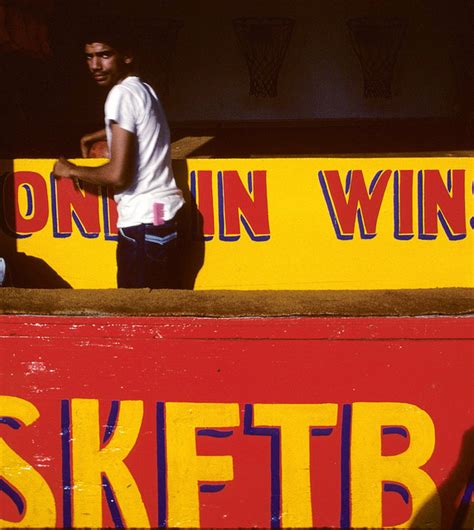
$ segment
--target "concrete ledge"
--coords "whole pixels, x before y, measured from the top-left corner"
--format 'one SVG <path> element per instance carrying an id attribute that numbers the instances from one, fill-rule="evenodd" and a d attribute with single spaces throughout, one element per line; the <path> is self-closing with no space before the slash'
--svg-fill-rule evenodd
<path id="1" fill-rule="evenodd" d="M 474 289 L 464 288 L 369 291 L 184 291 L 139 289 L 135 290 L 114 289 L 108 290 L 56 290 L 1 288 L 0 293 L 0 312 L 5 314 L 98 316 L 102 315 L 227 317 L 324 316 L 398 316 L 465 315 L 474 314 Z"/>

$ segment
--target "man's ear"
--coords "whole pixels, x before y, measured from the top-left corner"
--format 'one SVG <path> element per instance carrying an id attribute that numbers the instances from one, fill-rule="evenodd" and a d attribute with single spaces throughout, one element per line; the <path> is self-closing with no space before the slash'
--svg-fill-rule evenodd
<path id="1" fill-rule="evenodd" d="M 129 55 L 125 55 L 124 58 L 124 63 L 126 64 L 130 64 L 132 63 L 134 59 L 133 56 Z"/>

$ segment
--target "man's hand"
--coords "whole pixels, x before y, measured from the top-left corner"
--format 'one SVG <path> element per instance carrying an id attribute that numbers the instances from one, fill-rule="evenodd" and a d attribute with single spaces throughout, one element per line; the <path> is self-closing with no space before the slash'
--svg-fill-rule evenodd
<path id="1" fill-rule="evenodd" d="M 83 158 L 88 158 L 90 150 L 93 144 L 97 142 L 106 140 L 106 136 L 105 129 L 89 134 L 83 136 L 80 141 L 81 154 Z"/>
<path id="2" fill-rule="evenodd" d="M 81 155 L 83 158 L 87 158 L 89 153 L 89 150 L 92 144 L 92 141 L 90 135 L 85 135 L 80 139 L 80 143 Z"/>
<path id="3" fill-rule="evenodd" d="M 113 186 L 117 189 L 125 189 L 129 187 L 134 178 L 136 154 L 135 142 L 136 138 L 134 134 L 122 128 L 117 123 L 111 123 L 112 138 L 111 155 L 110 161 L 100 166 L 94 167 L 77 165 L 70 162 L 64 158 L 60 158 L 55 164 L 53 170 L 53 175 L 57 178 L 72 178 L 92 184 L 100 186 Z"/>
<path id="4" fill-rule="evenodd" d="M 53 175 L 57 178 L 74 178 L 73 171 L 78 168 L 76 165 L 61 157 L 55 164 L 53 170 Z"/>

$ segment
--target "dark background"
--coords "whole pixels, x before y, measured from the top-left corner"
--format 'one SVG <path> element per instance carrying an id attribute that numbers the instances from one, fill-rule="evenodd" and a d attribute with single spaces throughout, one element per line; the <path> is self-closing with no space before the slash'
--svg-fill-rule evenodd
<path id="1" fill-rule="evenodd" d="M 78 140 L 82 135 L 102 127 L 102 112 L 105 95 L 90 79 L 84 65 L 81 38 L 85 27 L 100 18 L 112 24 L 118 19 L 130 25 L 131 31 L 140 31 L 136 42 L 153 46 L 153 32 L 158 18 L 170 16 L 185 19 L 187 29 L 192 23 L 193 13 L 198 13 L 200 4 L 204 7 L 210 2 L 194 0 L 134 0 L 87 0 L 79 1 L 43 0 L 0 0 L 0 5 L 18 5 L 20 9 L 32 11 L 47 27 L 50 53 L 37 53 L 0 44 L 0 158 L 54 158 L 60 155 L 71 157 L 80 157 Z M 459 51 L 456 55 L 462 82 L 457 94 L 456 110 L 449 115 L 408 117 L 398 108 L 401 117 L 380 116 L 363 119 L 358 117 L 314 119 L 280 119 L 276 100 L 274 120 L 242 119 L 237 113 L 232 119 L 174 119 L 171 111 L 170 118 L 175 158 L 190 157 L 287 156 L 330 154 L 428 152 L 468 151 L 474 149 L 473 130 L 473 79 L 472 0 L 456 0 L 449 2 L 434 0 L 429 2 L 432 10 L 447 9 L 462 22 L 459 32 Z M 160 61 L 152 61 L 145 53 L 141 68 L 146 77 L 159 77 Z M 276 2 L 280 10 L 287 5 L 291 15 L 292 6 L 320 0 L 289 0 Z M 186 83 L 185 72 L 178 70 L 174 72 L 173 82 L 181 86 Z M 164 94 L 165 108 L 174 108 L 166 105 L 169 94 Z M 246 14 L 245 2 L 242 2 L 242 15 Z M 271 2 L 266 12 L 272 16 Z M 319 4 L 324 8 L 325 2 L 321 0 Z"/>

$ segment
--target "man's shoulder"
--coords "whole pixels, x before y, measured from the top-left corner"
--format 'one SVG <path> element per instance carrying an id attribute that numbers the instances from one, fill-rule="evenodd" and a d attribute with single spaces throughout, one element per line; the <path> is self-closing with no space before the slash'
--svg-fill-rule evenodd
<path id="1" fill-rule="evenodd" d="M 122 81 L 111 88 L 106 98 L 105 107 L 118 105 L 120 101 L 127 100 L 131 103 L 136 104 L 144 100 L 145 96 L 147 98 L 146 89 L 143 82 L 137 78 L 133 79 L 127 78 Z"/>
<path id="2" fill-rule="evenodd" d="M 151 87 L 148 85 L 138 77 L 134 76 L 129 76 L 120 83 L 114 87 L 125 92 L 128 92 L 136 94 L 143 94 L 150 95 L 152 94 Z"/>

